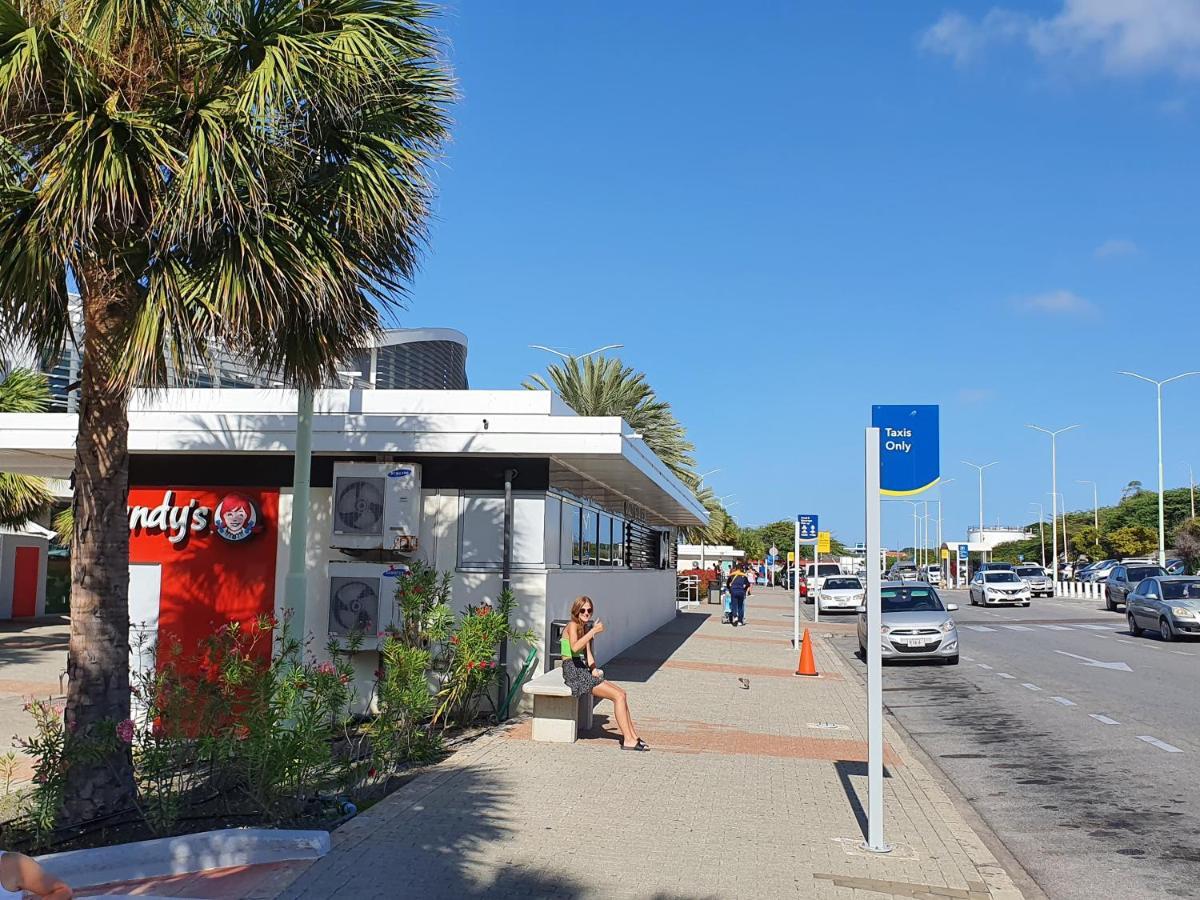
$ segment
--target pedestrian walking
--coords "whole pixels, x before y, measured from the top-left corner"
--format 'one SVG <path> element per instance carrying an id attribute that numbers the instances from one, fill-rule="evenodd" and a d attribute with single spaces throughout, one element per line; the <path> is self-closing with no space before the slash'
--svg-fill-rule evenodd
<path id="1" fill-rule="evenodd" d="M 578 596 L 571 607 L 571 620 L 565 628 L 561 642 L 564 681 L 576 698 L 589 694 L 613 701 L 618 726 L 622 734 L 621 750 L 648 751 L 650 747 L 639 738 L 629 712 L 626 692 L 620 687 L 606 680 L 603 671 L 596 666 L 592 646 L 593 639 L 605 630 L 602 620 L 593 619 L 594 607 L 590 597 Z"/>
<path id="2" fill-rule="evenodd" d="M 751 579 L 736 563 L 728 581 L 728 588 L 731 602 L 730 615 L 730 624 L 734 627 L 744 624 L 745 601 L 751 590 Z"/>

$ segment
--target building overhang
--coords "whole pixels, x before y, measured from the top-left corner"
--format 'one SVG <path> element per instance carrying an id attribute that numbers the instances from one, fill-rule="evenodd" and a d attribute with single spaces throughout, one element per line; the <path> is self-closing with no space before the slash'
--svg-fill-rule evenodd
<path id="1" fill-rule="evenodd" d="M 578 417 L 549 391 L 455 391 L 321 390 L 314 397 L 312 449 L 315 456 L 345 455 L 549 458 L 553 482 L 587 497 L 601 495 L 636 504 L 649 523 L 689 527 L 707 523 L 706 509 L 620 417 Z M 291 456 L 295 447 L 297 392 L 283 389 L 169 390 L 136 393 L 131 400 L 129 416 L 129 449 L 131 454 L 178 455 L 266 454 Z M 0 471 L 66 478 L 73 470 L 77 417 L 74 413 L 8 414 L 0 414 Z"/>

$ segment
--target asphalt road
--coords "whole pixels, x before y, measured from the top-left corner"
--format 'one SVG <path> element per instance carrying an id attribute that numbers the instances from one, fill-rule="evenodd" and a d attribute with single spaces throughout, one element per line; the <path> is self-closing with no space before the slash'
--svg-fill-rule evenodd
<path id="1" fill-rule="evenodd" d="M 1051 899 L 1088 900 L 1099 897 L 1200 897 L 1200 705 L 1196 691 L 1200 666 L 1200 642 L 1162 643 L 1152 631 L 1137 639 L 1127 633 L 1123 613 L 1106 612 L 1096 601 L 1034 600 L 1030 609 L 969 607 L 965 592 L 944 591 L 944 600 L 958 603 L 961 665 L 953 667 L 908 662 L 884 667 L 884 702 L 889 712 L 935 762 Z M 857 638 L 848 634 L 830 640 L 850 657 L 857 651 Z"/>

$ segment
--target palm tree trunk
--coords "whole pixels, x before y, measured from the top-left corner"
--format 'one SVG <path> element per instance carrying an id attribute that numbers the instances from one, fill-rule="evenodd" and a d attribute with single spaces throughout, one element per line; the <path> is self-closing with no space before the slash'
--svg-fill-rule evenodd
<path id="1" fill-rule="evenodd" d="M 84 316 L 84 349 L 74 478 L 74 528 L 71 557 L 71 604 L 66 723 L 69 730 L 83 738 L 112 733 L 112 725 L 130 717 L 128 577 L 128 391 L 111 377 L 129 312 L 129 288 L 111 266 L 94 266 L 81 273 Z M 81 822 L 129 807 L 136 798 L 130 747 L 119 743 L 96 758 L 79 759 L 68 769 L 64 813 L 69 822 Z"/>

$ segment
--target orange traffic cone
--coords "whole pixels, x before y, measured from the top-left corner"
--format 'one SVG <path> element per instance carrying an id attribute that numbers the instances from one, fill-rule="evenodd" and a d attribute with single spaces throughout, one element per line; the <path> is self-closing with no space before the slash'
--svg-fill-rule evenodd
<path id="1" fill-rule="evenodd" d="M 803 634 L 801 651 L 798 664 L 798 669 L 794 674 L 797 676 L 818 676 L 815 664 L 814 656 L 810 634 L 806 627 Z"/>

